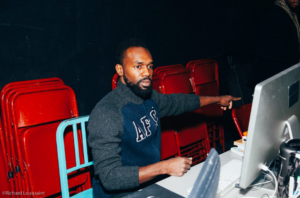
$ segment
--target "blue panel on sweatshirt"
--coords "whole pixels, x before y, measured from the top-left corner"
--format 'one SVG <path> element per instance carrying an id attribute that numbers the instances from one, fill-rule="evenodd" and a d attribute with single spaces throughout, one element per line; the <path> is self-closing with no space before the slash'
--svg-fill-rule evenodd
<path id="1" fill-rule="evenodd" d="M 150 99 L 143 101 L 143 103 L 139 105 L 129 103 L 122 108 L 122 113 L 124 121 L 123 135 L 121 138 L 122 142 L 121 142 L 120 146 L 122 150 L 121 155 L 123 166 L 144 166 L 155 163 L 160 161 L 160 144 L 161 142 L 160 125 L 158 110 L 158 107 L 154 101 Z"/>

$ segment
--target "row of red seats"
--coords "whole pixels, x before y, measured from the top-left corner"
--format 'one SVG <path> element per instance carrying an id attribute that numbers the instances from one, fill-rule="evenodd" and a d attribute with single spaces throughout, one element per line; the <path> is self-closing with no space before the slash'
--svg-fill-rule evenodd
<path id="1" fill-rule="evenodd" d="M 0 161 L 0 184 L 2 192 L 1 196 L 10 197 L 60 197 L 61 190 L 60 185 L 56 143 L 56 130 L 61 121 L 78 116 L 78 110 L 75 95 L 72 89 L 64 84 L 62 80 L 58 78 L 47 78 L 49 79 L 34 80 L 9 83 L 1 90 L 1 106 L 0 139 L 1 148 Z M 91 187 L 90 180 L 90 174 L 87 170 L 80 173 L 75 173 L 70 176 L 69 184 L 72 188 L 72 193 L 76 193 Z M 73 153 L 74 148 L 73 133 L 71 131 L 65 135 L 65 143 L 66 153 Z M 71 167 L 75 165 L 75 156 L 71 155 L 67 155 L 67 166 Z"/>
<path id="2" fill-rule="evenodd" d="M 61 121 L 78 116 L 77 104 L 73 90 L 67 86 L 58 78 L 44 79 L 10 83 L 3 88 L 1 92 L 0 142 L 1 146 L 0 159 L 0 177 L 5 179 L 0 180 L 1 190 L 9 192 L 11 197 L 60 197 L 60 186 L 58 168 L 56 144 L 56 129 Z M 162 119 L 162 141 L 161 158 L 165 159 L 175 156 L 193 157 L 194 164 L 204 160 L 211 146 L 215 147 L 217 143 L 221 144 L 224 152 L 224 140 L 223 127 L 221 123 L 222 111 L 218 105 L 211 105 L 182 115 Z M 153 89 L 165 94 L 176 93 L 195 93 L 199 95 L 219 95 L 218 86 L 218 73 L 216 61 L 207 59 L 188 62 L 186 68 L 181 65 L 173 65 L 156 68 L 153 78 Z M 70 193 L 76 193 L 91 187 L 89 170 L 85 169 L 70 175 L 69 179 Z M 71 130 L 65 134 L 65 144 L 67 160 L 67 167 L 73 167 L 75 163 L 73 134 Z M 15 192 L 41 192 L 41 194 L 19 194 Z M 112 87 L 116 86 L 118 76 L 114 76 Z M 81 138 L 79 131 L 77 136 Z M 81 155 L 79 160 L 83 160 Z M 79 152 L 82 153 L 82 147 Z"/>
<path id="3" fill-rule="evenodd" d="M 222 146 L 222 150 L 225 151 L 224 142 L 224 133 L 222 121 L 222 111 L 219 105 L 215 104 L 203 107 L 193 112 L 189 112 L 178 116 L 168 117 L 161 119 L 161 126 L 162 130 L 161 137 L 162 141 L 161 154 L 161 159 L 165 159 L 176 156 L 193 157 L 193 163 L 196 164 L 206 159 L 206 154 L 209 153 L 211 145 L 216 148 L 217 144 Z M 181 64 L 162 66 L 155 69 L 152 78 L 152 88 L 159 92 L 164 94 L 179 93 L 189 94 L 194 93 L 198 95 L 211 96 L 215 96 L 219 95 L 218 67 L 216 61 L 208 59 L 190 61 L 185 67 Z M 114 89 L 117 85 L 119 75 L 115 74 L 112 81 L 112 88 Z"/>

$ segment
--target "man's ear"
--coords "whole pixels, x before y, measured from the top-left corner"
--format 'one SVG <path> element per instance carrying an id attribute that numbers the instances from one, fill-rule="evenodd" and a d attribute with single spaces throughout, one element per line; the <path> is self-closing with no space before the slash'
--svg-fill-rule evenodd
<path id="1" fill-rule="evenodd" d="M 123 76 L 123 66 L 119 64 L 116 64 L 115 68 L 117 73 L 118 73 L 119 76 Z"/>

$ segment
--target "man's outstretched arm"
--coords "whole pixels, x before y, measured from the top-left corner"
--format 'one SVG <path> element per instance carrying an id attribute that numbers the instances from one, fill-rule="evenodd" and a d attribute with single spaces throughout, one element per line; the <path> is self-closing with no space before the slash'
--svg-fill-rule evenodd
<path id="1" fill-rule="evenodd" d="M 220 104 L 222 109 L 225 110 L 227 109 L 227 106 L 230 110 L 232 107 L 232 101 L 240 100 L 242 98 L 238 98 L 228 95 L 225 95 L 221 96 L 199 96 L 200 102 L 200 107 L 207 106 L 205 105 L 213 104 L 215 103 Z"/>
<path id="2" fill-rule="evenodd" d="M 159 175 L 167 174 L 173 176 L 183 176 L 191 166 L 192 164 L 192 159 L 190 158 L 180 157 L 176 157 L 170 159 L 158 162 L 157 163 L 142 167 L 139 168 L 139 182 L 140 184 L 150 180 Z"/>

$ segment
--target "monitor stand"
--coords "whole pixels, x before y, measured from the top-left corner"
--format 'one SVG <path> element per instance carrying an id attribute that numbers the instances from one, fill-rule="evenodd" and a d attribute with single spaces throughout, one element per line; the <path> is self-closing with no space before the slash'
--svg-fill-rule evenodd
<path id="1" fill-rule="evenodd" d="M 285 123 L 287 127 L 288 131 L 288 135 L 287 133 L 285 133 L 287 138 L 286 137 L 287 142 L 292 139 L 300 139 L 300 125 L 298 120 L 296 116 L 294 115 L 290 117 Z"/>

